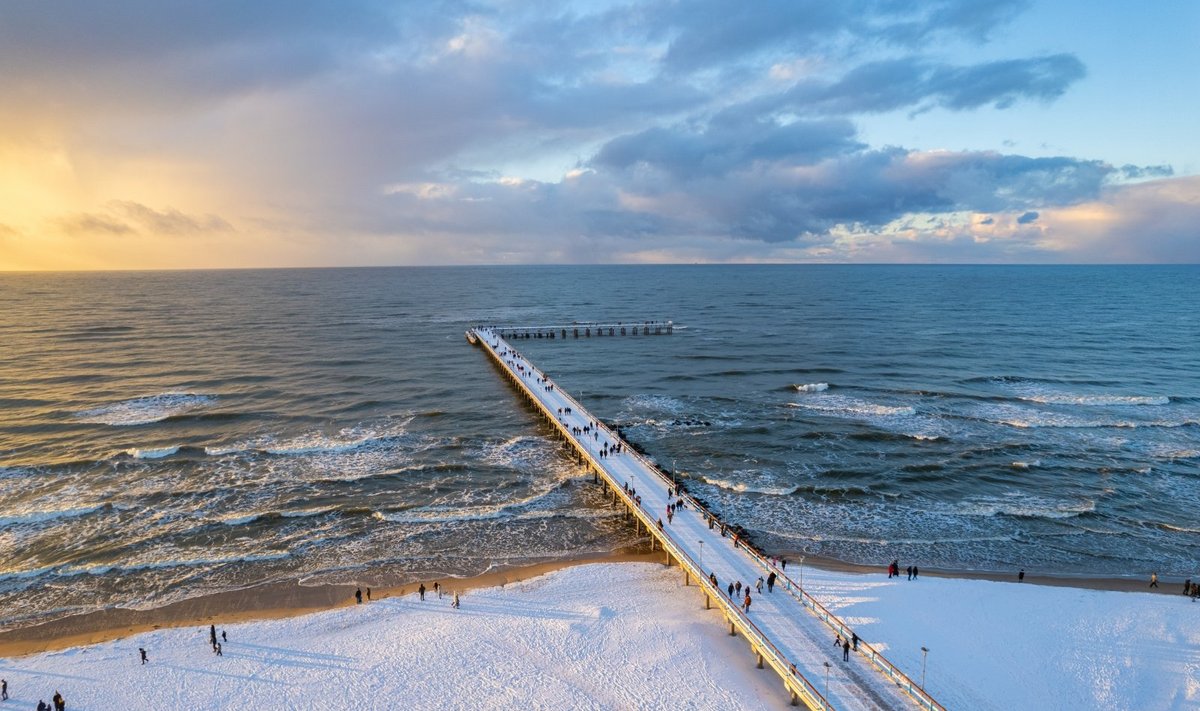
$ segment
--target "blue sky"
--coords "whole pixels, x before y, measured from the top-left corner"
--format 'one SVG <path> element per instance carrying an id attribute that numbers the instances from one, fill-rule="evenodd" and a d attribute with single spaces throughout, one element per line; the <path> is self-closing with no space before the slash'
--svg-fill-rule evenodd
<path id="1" fill-rule="evenodd" d="M 1198 262 L 1200 253 L 1200 143 L 1193 134 L 1200 107 L 1200 5 L 1190 3 L 856 0 L 838 3 L 779 0 L 740 4 L 711 0 L 384 2 L 370 0 L 233 2 L 11 0 L 0 7 L 0 269 L 61 269 L 494 263 L 813 262 Z"/>

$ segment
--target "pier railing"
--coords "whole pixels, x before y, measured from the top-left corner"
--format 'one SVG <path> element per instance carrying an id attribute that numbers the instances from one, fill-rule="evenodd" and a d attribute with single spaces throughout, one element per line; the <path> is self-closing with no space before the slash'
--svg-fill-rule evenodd
<path id="1" fill-rule="evenodd" d="M 735 545 L 745 551 L 767 572 L 773 572 L 786 583 L 785 590 L 803 606 L 811 610 L 814 615 L 844 639 L 849 639 L 854 632 L 846 623 L 805 590 L 783 571 L 769 562 L 761 553 L 740 541 L 735 541 Z M 934 699 L 918 684 L 887 659 L 883 654 L 864 641 L 859 641 L 859 650 L 880 672 L 889 678 L 923 708 L 933 711 L 947 711 L 944 707 Z M 636 450 L 631 450 L 632 454 L 639 459 L 669 485 L 675 487 L 676 481 L 665 472 L 658 465 Z M 676 497 L 686 499 L 689 505 L 715 519 L 715 515 L 687 492 L 676 490 Z M 598 423 L 607 433 L 618 441 L 622 441 L 602 421 Z M 566 398 L 579 405 L 570 395 L 564 392 Z"/>
<path id="2" fill-rule="evenodd" d="M 531 403 L 541 411 L 549 421 L 590 465 L 594 472 L 604 478 L 613 492 L 641 522 L 646 529 L 697 583 L 724 612 L 731 625 L 743 634 L 764 663 L 768 663 L 784 681 L 785 685 L 798 701 L 803 701 L 812 711 L 832 711 L 833 707 L 825 697 L 771 641 L 745 613 L 717 586 L 713 584 L 701 566 L 663 532 L 658 530 L 655 521 L 642 507 L 572 435 L 567 428 L 518 375 L 514 374 L 483 332 L 475 331 L 477 338 L 483 341 L 486 350 L 503 370 L 524 390 Z M 663 476 L 661 470 L 636 450 L 630 450 L 632 454 L 651 470 Z M 565 391 L 555 390 L 581 412 L 588 412 L 575 398 Z M 605 431 L 619 441 L 606 425 L 599 423 Z M 701 511 L 708 511 L 691 499 L 691 504 Z M 531 367 L 532 373 L 544 378 L 544 374 Z"/>
<path id="3" fill-rule="evenodd" d="M 515 326 L 499 325 L 474 329 L 477 333 L 487 329 L 505 339 L 554 338 L 566 339 L 569 337 L 584 338 L 608 336 L 668 335 L 674 333 L 675 325 L 672 320 L 651 320 L 628 322 L 576 322 L 568 324 Z"/>

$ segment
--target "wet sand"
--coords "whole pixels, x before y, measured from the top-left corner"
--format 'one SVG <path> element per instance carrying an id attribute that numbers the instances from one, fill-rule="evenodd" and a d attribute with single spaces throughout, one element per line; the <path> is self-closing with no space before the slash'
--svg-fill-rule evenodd
<path id="1" fill-rule="evenodd" d="M 353 605 L 356 584 L 307 586 L 295 582 L 269 584 L 197 597 L 148 610 L 113 608 L 80 614 L 14 630 L 0 632 L 0 657 L 14 657 L 109 641 L 160 628 L 233 624 L 246 621 L 283 618 Z M 492 572 L 473 577 L 440 579 L 444 590 L 461 592 L 515 583 L 569 566 L 601 562 L 663 562 L 663 553 L 634 549 L 602 556 L 546 562 Z M 1081 588 L 1094 590 L 1182 594 L 1182 581 L 1160 579 L 1160 588 L 1151 589 L 1147 578 L 1111 578 L 1080 576 L 1052 576 L 1027 572 L 1023 584 Z M 817 568 L 837 572 L 885 577 L 887 566 L 864 566 L 808 555 L 801 566 L 799 554 L 783 554 L 789 560 L 787 574 L 799 583 L 802 568 Z M 955 578 L 1017 583 L 1017 572 L 1007 573 L 921 569 L 920 578 Z M 391 587 L 371 587 L 373 600 L 413 593 L 423 581 L 431 596 L 433 579 Z"/>

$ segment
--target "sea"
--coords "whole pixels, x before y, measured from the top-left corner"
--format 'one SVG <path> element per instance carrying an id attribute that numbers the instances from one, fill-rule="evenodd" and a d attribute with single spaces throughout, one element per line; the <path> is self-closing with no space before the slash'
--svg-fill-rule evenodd
<path id="1" fill-rule="evenodd" d="M 743 525 L 767 551 L 880 566 L 893 559 L 934 569 L 1106 576 L 1200 575 L 1200 266 L 679 266 L 529 266 L 0 274 L 0 629 L 110 606 L 147 608 L 202 594 L 276 581 L 367 584 L 480 573 L 500 567 L 602 554 L 637 544 L 638 538 L 530 407 L 522 402 L 463 330 L 477 324 L 528 326 L 672 320 L 672 335 L 517 340 L 513 344 L 600 418 L 614 425 L 728 520 Z"/>

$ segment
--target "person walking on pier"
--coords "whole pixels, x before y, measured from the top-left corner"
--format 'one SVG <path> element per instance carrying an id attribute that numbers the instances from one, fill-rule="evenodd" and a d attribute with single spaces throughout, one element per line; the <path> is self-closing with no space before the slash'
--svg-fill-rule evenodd
<path id="1" fill-rule="evenodd" d="M 761 595 L 764 582 L 763 577 L 759 576 L 755 584 L 756 590 Z"/>
<path id="2" fill-rule="evenodd" d="M 669 507 L 668 506 L 667 517 L 668 524 L 672 523 L 674 514 L 673 508 Z"/>
<path id="3" fill-rule="evenodd" d="M 907 578 L 908 580 L 912 580 L 913 576 L 913 566 L 908 566 L 906 570 L 907 574 Z"/>
<path id="4" fill-rule="evenodd" d="M 912 565 L 912 580 L 916 580 L 917 579 L 919 574 L 919 570 L 918 566 L 914 565 L 913 567 Z"/>
<path id="5" fill-rule="evenodd" d="M 142 665 L 145 665 L 148 661 L 147 653 L 145 649 L 139 647 L 140 660 Z"/>
<path id="6" fill-rule="evenodd" d="M 843 661 L 849 661 L 850 645 L 849 640 L 845 640 L 842 647 L 843 651 Z"/>
<path id="7" fill-rule="evenodd" d="M 1151 578 L 1149 587 L 1154 588 L 1158 588 L 1158 577 L 1156 572 L 1152 572 Z"/>
<path id="8" fill-rule="evenodd" d="M 418 588 L 419 599 L 424 602 L 426 589 L 423 583 L 421 583 Z"/>
<path id="9" fill-rule="evenodd" d="M 1186 579 L 1183 586 L 1183 594 L 1186 595 L 1190 594 L 1191 579 Z"/>
<path id="10" fill-rule="evenodd" d="M 766 581 L 767 585 L 768 592 L 773 592 L 773 587 L 777 579 L 776 573 L 773 571 L 769 573 Z"/>
<path id="11" fill-rule="evenodd" d="M 747 591 L 743 603 L 743 609 L 747 614 L 749 610 L 752 603 L 752 600 L 747 587 Z"/>
<path id="12" fill-rule="evenodd" d="M 733 582 L 730 582 L 728 586 L 728 594 L 730 598 L 733 598 L 735 590 L 735 586 Z"/>
<path id="13" fill-rule="evenodd" d="M 215 624 L 210 624 L 210 645 L 215 648 L 217 641 L 217 637 L 215 628 Z"/>
<path id="14" fill-rule="evenodd" d="M 356 590 L 355 596 L 356 600 L 356 604 L 362 604 L 362 592 L 361 588 L 357 589 Z"/>
<path id="15" fill-rule="evenodd" d="M 738 595 L 740 595 L 741 594 L 742 584 L 740 580 L 735 582 L 735 590 Z"/>
<path id="16" fill-rule="evenodd" d="M 851 641 L 853 650 L 856 651 L 858 650 L 859 639 L 856 633 L 852 633 Z"/>
<path id="17" fill-rule="evenodd" d="M 0 679 L 0 701 L 4 701 L 9 698 L 8 691 L 8 682 L 4 679 Z"/>
<path id="18" fill-rule="evenodd" d="M 433 586 L 434 590 L 438 597 L 438 599 L 442 599 L 442 592 L 440 582 L 434 582 Z"/>
<path id="19" fill-rule="evenodd" d="M 1023 582 L 1025 576 L 1025 572 L 1023 568 L 1019 570 L 1018 579 L 1018 583 Z"/>
<path id="20" fill-rule="evenodd" d="M 452 603 L 452 608 L 458 609 L 460 606 L 460 600 L 458 592 L 454 592 Z"/>

